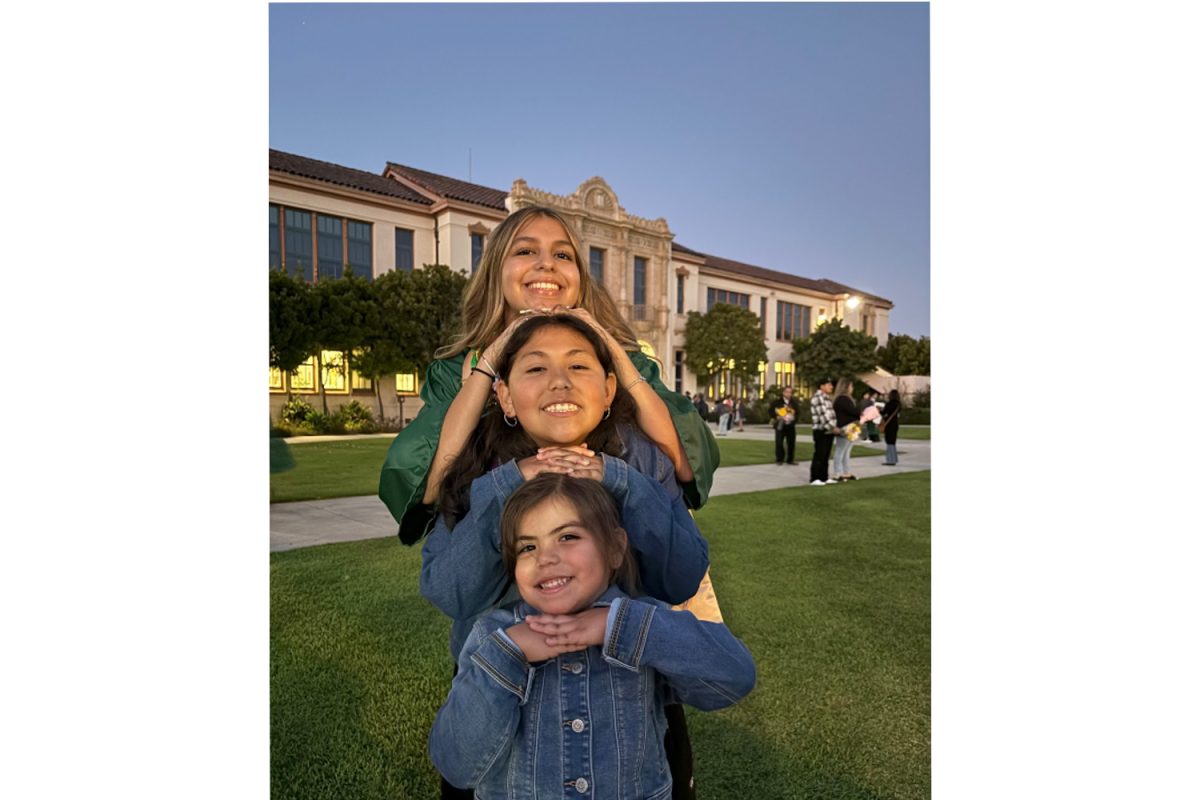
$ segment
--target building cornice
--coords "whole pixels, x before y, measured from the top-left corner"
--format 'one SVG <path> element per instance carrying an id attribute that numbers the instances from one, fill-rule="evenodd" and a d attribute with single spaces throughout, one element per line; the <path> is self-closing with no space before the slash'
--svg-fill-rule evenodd
<path id="1" fill-rule="evenodd" d="M 530 187 L 524 179 L 519 178 L 514 181 L 509 195 L 513 209 L 534 205 L 555 207 L 574 217 L 600 219 L 616 226 L 658 237 L 674 238 L 665 218 L 649 219 L 630 214 L 616 202 L 615 191 L 601 178 L 596 176 L 584 181 L 571 195 L 559 195 Z"/>

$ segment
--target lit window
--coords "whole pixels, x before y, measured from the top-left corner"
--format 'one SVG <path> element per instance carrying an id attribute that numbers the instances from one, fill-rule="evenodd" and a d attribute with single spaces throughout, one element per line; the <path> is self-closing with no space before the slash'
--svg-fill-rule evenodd
<path id="1" fill-rule="evenodd" d="M 296 370 L 291 373 L 289 377 L 290 388 L 294 391 L 312 392 L 316 391 L 315 375 L 316 369 L 316 358 L 310 358 L 304 363 L 298 366 Z"/>
<path id="2" fill-rule="evenodd" d="M 348 386 L 347 364 L 344 353 L 339 351 L 322 351 L 321 355 L 323 364 L 322 382 L 326 391 L 345 393 L 349 391 Z"/>
<path id="3" fill-rule="evenodd" d="M 794 362 L 775 362 L 775 383 L 781 387 L 794 385 L 793 379 L 794 371 Z"/>
<path id="4" fill-rule="evenodd" d="M 281 370 L 275 367 L 269 367 L 269 387 L 271 392 L 283 392 L 285 388 L 283 380 L 283 375 Z"/>
<path id="5" fill-rule="evenodd" d="M 396 388 L 397 394 L 408 395 L 417 395 L 418 387 L 417 375 L 414 373 L 405 373 L 403 374 L 396 374 Z"/>

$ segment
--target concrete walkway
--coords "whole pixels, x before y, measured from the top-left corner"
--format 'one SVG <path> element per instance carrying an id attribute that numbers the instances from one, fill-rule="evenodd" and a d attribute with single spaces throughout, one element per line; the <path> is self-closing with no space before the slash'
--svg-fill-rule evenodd
<path id="1" fill-rule="evenodd" d="M 270 515 L 270 551 L 275 552 L 315 545 L 396 536 L 398 526 L 384 504 L 375 495 L 334 499 L 272 504 Z M 714 496 L 801 486 L 811 491 L 839 491 L 839 486 L 809 486 L 809 461 L 802 461 L 793 466 L 765 464 L 717 468 L 710 496 Z M 884 443 L 857 442 L 856 445 L 878 450 L 879 456 L 861 456 L 850 459 L 853 472 L 859 479 L 931 469 L 931 444 L 929 440 L 908 440 L 901 438 L 898 443 L 899 466 L 889 467 L 882 465 Z M 768 426 L 746 426 L 745 432 L 730 432 L 727 438 L 761 440 L 768 453 L 773 454 L 774 431 Z M 797 442 L 811 440 L 808 430 L 798 429 Z M 313 441 L 314 437 L 305 437 L 305 441 Z"/>

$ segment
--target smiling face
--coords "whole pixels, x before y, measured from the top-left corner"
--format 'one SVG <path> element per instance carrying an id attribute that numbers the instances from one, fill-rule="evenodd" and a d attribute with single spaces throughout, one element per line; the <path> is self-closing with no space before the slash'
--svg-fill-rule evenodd
<path id="1" fill-rule="evenodd" d="M 597 538 L 579 519 L 580 515 L 572 504 L 562 496 L 551 496 L 526 511 L 517 524 L 514 576 L 521 597 L 530 605 L 545 614 L 571 614 L 589 607 L 610 585 L 614 570 L 620 565 L 607 560 Z"/>
<path id="2" fill-rule="evenodd" d="M 538 329 L 516 353 L 506 379 L 497 381 L 496 390 L 497 398 L 506 415 L 516 417 L 538 447 L 579 445 L 594 430 L 613 401 L 617 386 L 615 374 L 606 373 L 591 343 L 579 332 L 555 323 Z"/>
<path id="3" fill-rule="evenodd" d="M 502 286 L 510 320 L 524 309 L 550 309 L 557 305 L 572 307 L 579 303 L 580 279 L 578 257 L 565 230 L 559 222 L 549 217 L 533 216 L 516 232 L 502 263 Z"/>

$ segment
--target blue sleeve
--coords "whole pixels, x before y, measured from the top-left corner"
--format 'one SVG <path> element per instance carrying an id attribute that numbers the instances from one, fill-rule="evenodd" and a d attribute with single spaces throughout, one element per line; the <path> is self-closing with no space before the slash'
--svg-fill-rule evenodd
<path id="1" fill-rule="evenodd" d="M 447 699 L 437 714 L 429 738 L 430 759 L 448 782 L 460 788 L 475 787 L 498 764 L 502 764 L 514 741 L 534 673 L 520 649 L 503 633 L 506 612 L 497 612 L 476 624 L 459 657 L 458 670 Z"/>
<path id="2" fill-rule="evenodd" d="M 699 620 L 689 612 L 672 610 L 664 605 L 624 597 L 615 599 L 609 611 L 602 654 L 610 664 L 632 670 L 648 666 L 665 677 L 679 700 L 701 710 L 712 710 L 732 705 L 747 695 L 756 684 L 756 668 L 748 649 L 723 624 Z"/>
<path id="3" fill-rule="evenodd" d="M 647 594 L 673 604 L 681 603 L 694 596 L 709 565 L 708 546 L 688 510 L 668 459 L 652 445 L 648 445 L 670 472 L 664 483 L 651 479 L 619 458 L 603 453 L 604 471 L 602 484 L 615 498 L 621 511 L 622 523 L 638 563 L 642 587 Z"/>
<path id="4" fill-rule="evenodd" d="M 422 549 L 422 566 L 419 583 L 421 594 L 448 616 L 457 620 L 471 619 L 496 605 L 500 600 L 509 581 L 500 552 L 499 526 L 502 510 L 508 498 L 524 481 L 516 461 L 509 461 L 476 479 L 471 486 L 469 512 L 450 530 L 440 515 L 433 531 L 426 539 Z"/>

